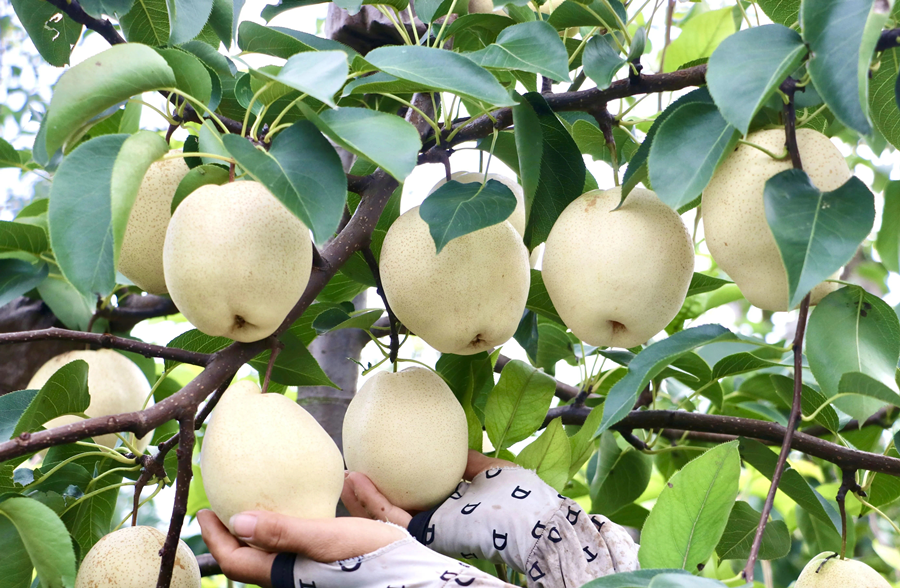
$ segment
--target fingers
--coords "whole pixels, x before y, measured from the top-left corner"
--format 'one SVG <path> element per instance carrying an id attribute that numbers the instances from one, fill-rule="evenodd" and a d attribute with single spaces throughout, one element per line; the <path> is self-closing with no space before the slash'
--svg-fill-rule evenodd
<path id="1" fill-rule="evenodd" d="M 197 515 L 204 541 L 227 577 L 240 582 L 255 584 L 265 587 L 270 586 L 272 564 L 276 554 L 262 551 L 241 545 L 237 539 L 233 536 L 212 511 L 208 510 L 201 510 Z"/>
<path id="2" fill-rule="evenodd" d="M 482 472 L 489 469 L 514 466 L 512 462 L 496 458 L 490 458 L 475 450 L 469 450 L 468 455 L 468 459 L 466 469 L 464 473 L 464 479 L 470 481 L 476 476 Z"/>
<path id="3" fill-rule="evenodd" d="M 403 527 L 407 527 L 412 517 L 409 513 L 402 509 L 393 505 L 375 486 L 366 475 L 356 472 L 349 472 L 345 479 L 344 487 L 342 491 L 341 499 L 345 506 L 352 516 L 390 522 Z"/>
<path id="4" fill-rule="evenodd" d="M 249 511 L 233 516 L 231 524 L 240 539 L 263 550 L 274 552 L 291 552 L 321 562 L 329 563 L 370 553 L 409 536 L 404 530 L 375 521 L 359 518 L 301 519 L 264 511 Z"/>

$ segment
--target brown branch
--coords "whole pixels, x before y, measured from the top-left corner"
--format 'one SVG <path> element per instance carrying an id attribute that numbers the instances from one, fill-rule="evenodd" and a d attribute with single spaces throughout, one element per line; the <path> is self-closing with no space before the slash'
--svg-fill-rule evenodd
<path id="1" fill-rule="evenodd" d="M 381 298 L 386 309 L 390 334 L 390 350 L 389 359 L 392 364 L 396 363 L 399 347 L 399 334 L 397 326 L 399 322 L 396 317 L 391 308 L 384 290 L 377 261 L 370 247 L 366 246 L 362 251 L 366 261 L 373 275 L 376 282 L 376 292 Z"/>
<path id="2" fill-rule="evenodd" d="M 222 574 L 221 567 L 211 554 L 201 554 L 196 556 L 197 562 L 199 566 L 201 575 L 202 577 L 218 575 Z"/>
<path id="3" fill-rule="evenodd" d="M 848 491 L 859 492 L 865 495 L 856 480 L 856 470 L 844 469 L 842 472 L 842 482 L 836 495 L 836 502 L 838 503 L 842 524 L 841 534 L 842 540 L 840 558 L 844 559 L 846 550 L 847 532 L 847 517 L 845 503 L 846 495 Z"/>
<path id="4" fill-rule="evenodd" d="M 108 348 L 129 351 L 151 358 L 159 358 L 176 361 L 193 365 L 205 366 L 210 362 L 212 356 L 208 354 L 167 347 L 156 345 L 103 333 L 91 333 L 53 327 L 45 329 L 0 334 L 0 345 L 14 343 L 21 343 L 45 340 L 67 340 L 83 342 L 102 348 Z"/>
<path id="5" fill-rule="evenodd" d="M 160 552 L 161 559 L 160 570 L 157 583 L 157 588 L 169 588 L 171 581 L 182 527 L 187 510 L 187 505 L 192 474 L 192 458 L 195 441 L 194 426 L 194 414 L 188 414 L 179 421 L 179 440 L 177 452 L 178 460 L 178 468 L 174 506 L 165 542 Z"/>

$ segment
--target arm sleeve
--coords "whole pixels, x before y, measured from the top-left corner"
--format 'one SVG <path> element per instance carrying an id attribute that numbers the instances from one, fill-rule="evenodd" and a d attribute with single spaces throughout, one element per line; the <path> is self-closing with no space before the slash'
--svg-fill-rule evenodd
<path id="1" fill-rule="evenodd" d="M 560 588 L 566 586 L 579 586 L 595 578 L 614 573 L 638 569 L 637 546 L 624 529 L 599 515 L 589 515 L 574 501 L 559 494 L 540 479 L 534 471 L 518 468 L 497 468 L 482 472 L 470 483 L 461 483 L 450 497 L 436 509 L 415 515 L 408 529 L 421 543 L 442 554 L 463 559 L 483 558 L 498 563 L 504 563 L 525 575 L 530 588 Z"/>
<path id="2" fill-rule="evenodd" d="M 271 577 L 273 588 L 494 588 L 516 588 L 467 564 L 442 555 L 424 547 L 410 536 L 371 553 L 347 560 L 328 563 L 321 563 L 290 553 L 280 553 L 273 562 Z"/>

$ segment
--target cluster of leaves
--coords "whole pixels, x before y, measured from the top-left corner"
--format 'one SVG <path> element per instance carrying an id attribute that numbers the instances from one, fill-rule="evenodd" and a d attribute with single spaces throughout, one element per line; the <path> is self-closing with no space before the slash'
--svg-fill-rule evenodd
<path id="1" fill-rule="evenodd" d="M 511 109 L 512 130 L 484 131 L 477 146 L 513 168 L 525 192 L 528 249 L 543 243 L 560 212 L 581 193 L 602 184 L 585 168 L 584 155 L 618 168 L 625 164 L 623 196 L 641 181 L 676 211 L 693 209 L 716 167 L 747 132 L 783 123 L 781 84 L 790 75 L 805 88 L 797 94 L 798 124 L 856 143 L 900 147 L 900 117 L 895 92 L 900 48 L 874 52 L 882 31 L 897 19 L 878 2 L 759 1 L 756 5 L 774 24 L 741 28 L 747 5 L 689 13 L 676 23 L 682 34 L 665 49 L 664 72 L 707 64 L 706 86 L 686 94 L 649 120 L 630 121 L 626 112 L 614 117 L 615 128 L 602 128 L 594 114 L 599 104 L 539 94 L 539 76 L 559 83 L 588 78 L 602 91 L 620 74 L 634 75 L 648 45 L 642 9 L 613 0 L 565 0 L 546 15 L 527 2 L 513 0 L 502 14 L 460 14 L 453 0 L 421 0 L 415 8 L 426 32 L 398 27 L 399 44 L 361 54 L 338 42 L 284 28 L 238 21 L 239 0 L 84 0 L 80 5 L 90 16 L 116 18 L 126 41 L 67 70 L 57 85 L 32 151 L 18 151 L 0 140 L 0 164 L 54 173 L 50 198 L 32 201 L 12 222 L 0 222 L 0 306 L 22 294 L 41 298 L 69 328 L 87 330 L 97 307 L 136 293 L 114 269 L 131 207 L 146 169 L 171 147 L 158 133 L 139 129 L 143 92 L 163 92 L 168 98 L 165 121 L 189 129 L 183 147 L 191 170 L 176 192 L 173 209 L 199 185 L 226 183 L 232 164 L 238 178 L 260 181 L 324 243 L 334 235 L 346 210 L 358 207 L 334 144 L 357 156 L 351 174 L 367 176 L 379 168 L 403 184 L 424 151 L 452 146 L 479 117 Z M 442 356 L 435 367 L 459 397 L 468 417 L 470 446 L 482 451 L 484 430 L 495 453 L 537 471 L 550 485 L 621 524 L 642 528 L 641 573 L 622 578 L 617 586 L 706 586 L 704 579 L 684 580 L 675 570 L 729 578 L 732 562 L 748 558 L 763 493 L 755 484 L 773 476 L 776 454 L 749 438 L 720 445 L 650 435 L 640 451 L 615 430 L 647 390 L 656 409 L 695 411 L 786 424 L 793 392 L 787 347 L 715 325 L 689 326 L 706 312 L 742 298 L 736 286 L 713 275 L 695 274 L 684 307 L 661 341 L 631 350 L 595 349 L 575 340 L 552 306 L 539 270 L 533 270 L 526 311 L 516 335 L 530 362 L 508 361 L 495 383 L 496 355 Z M 70 585 L 77 562 L 111 527 L 116 494 L 141 471 L 125 450 L 93 451 L 67 444 L 50 450 L 39 467 L 28 469 L 21 459 L 0 463 L 0 547 L 21 557 L 4 558 L 0 571 L 16 587 L 30 584 L 33 567 L 44 585 Z M 854 448 L 897 456 L 898 429 L 890 442 L 879 425 L 841 432 L 853 416 L 861 422 L 882 408 L 899 406 L 900 320 L 883 299 L 850 285 L 826 297 L 811 314 L 806 348 L 801 431 L 813 427 Z M 855 178 L 834 192 L 820 192 L 797 170 L 778 175 L 767 188 L 770 224 L 787 268 L 792 307 L 815 285 L 852 259 L 873 228 L 876 204 L 871 190 Z M 840 519 L 831 501 L 837 476 L 823 461 L 809 460 L 786 472 L 760 557 L 785 561 L 775 568 L 779 584 L 788 584 L 802 558 L 790 538 L 799 529 L 807 554 L 840 546 Z M 289 386 L 333 385 L 306 348 L 320 334 L 344 328 L 371 329 L 381 310 L 355 310 L 349 300 L 377 283 L 361 254 L 355 254 L 281 338 L 284 348 L 273 365 L 271 391 Z M 450 181 L 421 206 L 439 251 L 449 240 L 508 218 L 515 205 L 513 193 L 497 182 L 465 184 Z M 0 440 L 36 429 L 55 415 L 83 413 L 88 401 L 86 366 L 76 362 L 59 371 L 43 388 L 0 397 Z M 41 0 L 14 0 L 13 5 L 43 58 L 52 65 L 65 65 L 82 27 Z M 542 429 L 557 386 L 552 376 L 559 361 L 581 366 L 591 412 L 580 429 L 554 419 L 517 455 L 512 452 Z M 900 184 L 879 181 L 886 200 L 875 246 L 886 270 L 899 271 Z M 882 473 L 861 479 L 869 504 L 849 503 L 854 515 L 887 506 L 896 511 L 900 480 Z M 160 401 L 179 390 L 172 361 L 144 366 Z M 191 331 L 169 342 L 170 347 L 214 353 L 232 342 Z M 384 235 L 401 210 L 398 187 L 378 221 L 370 245 L 377 260 Z M 283 59 L 283 65 L 240 69 L 217 46 Z M 880 571 L 897 550 L 881 543 L 860 550 Z M 416 109 L 433 130 L 424 138 L 401 114 Z M 192 485 L 189 513 L 204 506 L 199 470 Z M 267 19 L 309 1 L 284 0 L 262 11 Z M 409 7 L 404 0 L 375 4 L 393 18 Z M 414 94 L 432 95 L 433 113 L 414 106 Z M 169 425 L 154 433 L 154 447 L 174 433 Z M 352 13 L 370 2 L 336 1 Z M 268 351 L 249 363 L 265 373 Z M 161 486 L 175 479 L 171 461 Z M 190 111 L 200 120 L 183 123 Z"/>

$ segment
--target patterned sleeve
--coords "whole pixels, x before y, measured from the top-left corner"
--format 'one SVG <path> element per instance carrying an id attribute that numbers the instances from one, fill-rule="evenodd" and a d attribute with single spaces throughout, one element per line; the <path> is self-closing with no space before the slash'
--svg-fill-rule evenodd
<path id="1" fill-rule="evenodd" d="M 272 588 L 510 588 L 514 587 L 465 563 L 454 560 L 424 547 L 412 537 L 408 536 L 374 552 L 350 559 L 331 563 L 322 563 L 304 558 L 292 553 L 280 553 L 274 561 L 271 573 Z"/>
<path id="2" fill-rule="evenodd" d="M 625 530 L 602 516 L 586 514 L 576 502 L 559 494 L 545 483 L 532 471 L 519 468 L 497 468 L 482 472 L 470 483 L 461 483 L 451 497 L 436 509 L 415 515 L 408 529 L 421 543 L 442 554 L 465 559 L 480 558 L 506 564 L 524 574 L 530 588 L 558 588 L 581 585 L 595 578 L 614 573 L 638 569 L 637 546 Z"/>

